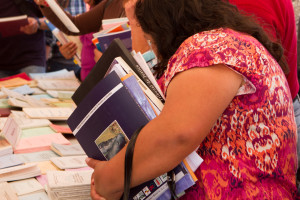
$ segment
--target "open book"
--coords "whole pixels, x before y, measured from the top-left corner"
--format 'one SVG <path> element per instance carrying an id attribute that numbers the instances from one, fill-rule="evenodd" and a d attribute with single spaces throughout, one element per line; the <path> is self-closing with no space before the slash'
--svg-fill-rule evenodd
<path id="1" fill-rule="evenodd" d="M 0 38 L 5 37 L 13 36 L 15 35 L 24 34 L 24 33 L 20 31 L 20 27 L 28 24 L 27 15 L 22 15 L 20 16 L 10 17 L 0 18 Z"/>

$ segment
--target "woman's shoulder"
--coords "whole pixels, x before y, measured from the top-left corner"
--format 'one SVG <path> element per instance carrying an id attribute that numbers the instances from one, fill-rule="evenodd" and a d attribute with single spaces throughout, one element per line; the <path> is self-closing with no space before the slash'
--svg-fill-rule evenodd
<path id="1" fill-rule="evenodd" d="M 207 31 L 200 32 L 193 35 L 188 38 L 182 43 L 180 47 L 189 48 L 190 46 L 194 46 L 196 48 L 207 48 L 212 47 L 215 49 L 216 46 L 211 46 L 215 44 L 222 45 L 230 44 L 234 45 L 238 44 L 240 45 L 244 43 L 248 43 L 248 45 L 257 45 L 259 44 L 257 40 L 251 36 L 245 33 L 243 33 L 227 28 L 218 28 L 220 29 L 215 29 Z"/>
<path id="2" fill-rule="evenodd" d="M 220 28 L 207 31 L 200 32 L 193 35 L 188 38 L 183 42 L 175 53 L 170 59 L 169 64 L 180 62 L 180 65 L 185 64 L 200 64 L 200 62 L 212 65 L 216 62 L 228 64 L 227 62 L 232 58 L 241 55 L 248 57 L 259 57 L 255 55 L 262 54 L 268 54 L 265 48 L 254 38 L 248 34 L 239 32 L 228 28 Z"/>

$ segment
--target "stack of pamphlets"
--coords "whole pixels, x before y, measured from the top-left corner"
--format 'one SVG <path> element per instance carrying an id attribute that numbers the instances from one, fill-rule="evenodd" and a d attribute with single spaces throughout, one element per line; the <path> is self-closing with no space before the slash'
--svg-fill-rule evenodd
<path id="1" fill-rule="evenodd" d="M 91 178 L 93 171 L 94 170 L 89 170 L 87 171 L 49 171 L 47 174 L 48 184 L 47 186 L 48 194 L 52 200 L 58 200 L 62 199 L 67 200 L 87 200 L 91 199 L 90 194 L 90 188 Z"/>

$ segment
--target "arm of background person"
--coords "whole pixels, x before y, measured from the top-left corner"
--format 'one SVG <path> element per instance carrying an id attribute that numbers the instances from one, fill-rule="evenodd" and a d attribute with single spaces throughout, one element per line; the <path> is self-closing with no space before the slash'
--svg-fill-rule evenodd
<path id="1" fill-rule="evenodd" d="M 60 53 L 65 57 L 63 58 L 69 59 L 73 58 L 77 52 L 77 48 L 78 48 L 76 44 L 73 42 L 69 42 L 63 45 L 59 42 L 57 42 L 58 47 L 59 45 L 59 49 Z"/>
<path id="2" fill-rule="evenodd" d="M 20 27 L 20 31 L 28 35 L 34 34 L 38 31 L 39 27 L 39 25 L 36 18 L 30 17 L 28 17 L 28 24 L 24 26 L 22 26 Z"/>
<path id="3" fill-rule="evenodd" d="M 221 64 L 203 68 L 193 68 L 177 74 L 171 82 L 168 88 L 165 105 L 160 115 L 148 123 L 141 131 L 137 139 L 134 152 L 132 178 L 132 187 L 152 179 L 172 169 L 176 166 L 188 155 L 197 148 L 209 133 L 214 124 L 228 106 L 237 93 L 243 81 L 242 76 L 224 65 Z M 126 148 L 124 148 L 109 161 L 87 160 L 87 163 L 94 168 L 93 182 L 97 193 L 106 199 L 118 199 L 123 192 L 124 182 L 124 159 Z"/>
<path id="4" fill-rule="evenodd" d="M 68 35 L 82 35 L 88 33 L 95 32 L 99 31 L 99 30 L 102 25 L 102 20 L 104 12 L 104 6 L 107 0 L 105 0 L 101 2 L 89 11 L 85 13 L 75 16 L 70 15 L 69 13 L 65 12 L 66 14 L 79 30 L 81 32 L 77 33 L 74 33 L 69 31 L 56 15 L 52 10 L 52 9 L 44 5 L 44 0 L 39 1 L 35 0 L 35 2 L 39 5 L 42 12 L 45 17 L 55 26 L 63 32 Z"/>

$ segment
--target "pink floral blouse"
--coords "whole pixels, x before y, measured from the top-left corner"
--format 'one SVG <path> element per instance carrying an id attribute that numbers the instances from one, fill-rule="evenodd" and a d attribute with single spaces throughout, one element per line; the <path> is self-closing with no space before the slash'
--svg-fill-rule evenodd
<path id="1" fill-rule="evenodd" d="M 198 153 L 204 160 L 195 173 L 198 178 L 197 184 L 188 190 L 182 198 L 190 200 L 195 199 L 296 199 L 296 181 L 295 177 L 297 164 L 296 149 L 296 126 L 294 117 L 292 100 L 287 81 L 279 65 L 262 45 L 253 37 L 228 29 L 219 29 L 202 32 L 194 35 L 185 40 L 174 55 L 170 58 L 165 74 L 157 81 L 165 94 L 169 83 L 176 74 L 194 67 L 205 67 L 217 64 L 223 63 L 243 76 L 245 83 L 239 90 L 236 96 L 211 129 L 209 134 L 200 145 Z"/>

